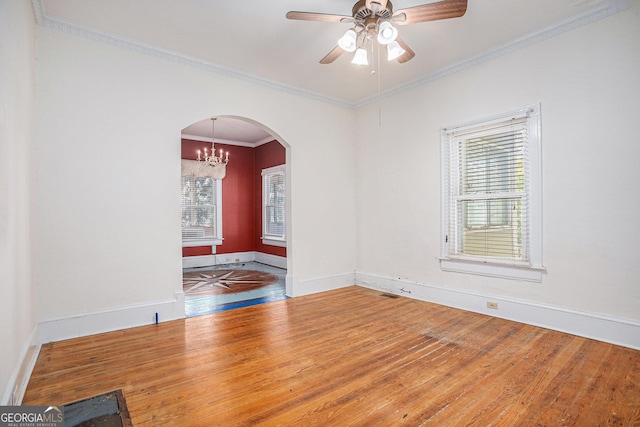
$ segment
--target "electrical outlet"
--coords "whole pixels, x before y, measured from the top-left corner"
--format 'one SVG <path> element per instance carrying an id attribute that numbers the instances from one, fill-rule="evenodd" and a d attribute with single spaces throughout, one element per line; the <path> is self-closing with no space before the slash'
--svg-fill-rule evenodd
<path id="1" fill-rule="evenodd" d="M 486 304 L 488 309 L 493 309 L 497 310 L 498 308 L 498 303 L 496 302 L 487 302 Z"/>

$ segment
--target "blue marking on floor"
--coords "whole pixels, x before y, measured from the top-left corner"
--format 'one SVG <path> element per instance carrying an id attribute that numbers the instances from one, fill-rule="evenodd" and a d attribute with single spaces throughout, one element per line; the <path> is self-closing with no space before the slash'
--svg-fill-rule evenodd
<path id="1" fill-rule="evenodd" d="M 212 307 L 207 310 L 202 312 L 192 313 L 186 316 L 191 317 L 229 310 L 239 308 L 251 306 L 260 304 L 265 303 L 279 301 L 291 298 L 285 295 L 278 295 L 276 296 L 266 297 L 249 300 L 235 302 Z"/>

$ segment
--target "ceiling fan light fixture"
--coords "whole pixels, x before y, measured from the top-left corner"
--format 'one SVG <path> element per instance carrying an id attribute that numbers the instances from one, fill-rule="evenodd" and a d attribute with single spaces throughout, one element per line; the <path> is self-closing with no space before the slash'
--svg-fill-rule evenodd
<path id="1" fill-rule="evenodd" d="M 356 46 L 357 34 L 353 29 L 349 29 L 338 41 L 338 45 L 346 52 L 353 52 L 356 50 L 357 44 Z"/>
<path id="2" fill-rule="evenodd" d="M 396 59 L 401 63 L 405 63 L 415 57 L 415 52 L 402 40 L 398 36 L 398 32 L 392 24 L 403 25 L 462 17 L 466 13 L 468 0 L 422 0 L 428 3 L 407 7 L 394 11 L 392 0 L 357 0 L 353 6 L 351 16 L 323 13 L 290 11 L 286 14 L 286 18 L 295 20 L 328 22 L 349 23 L 353 24 L 356 35 L 355 46 L 353 46 L 353 33 L 343 36 L 338 45 L 320 60 L 320 64 L 329 64 L 333 62 L 345 52 L 362 46 L 367 42 L 376 39 L 379 45 L 388 46 L 388 60 Z M 366 53 L 359 53 L 353 62 L 367 63 L 362 61 L 363 56 L 366 61 Z M 364 40 L 358 40 L 362 35 Z"/>
<path id="3" fill-rule="evenodd" d="M 387 21 L 383 21 L 383 22 L 379 24 L 378 31 L 377 40 L 380 44 L 387 45 L 392 42 L 397 38 L 398 34 L 397 28 L 393 27 L 391 23 Z"/>
<path id="4" fill-rule="evenodd" d="M 398 42 L 394 40 L 387 45 L 388 57 L 387 59 L 390 61 L 398 58 L 403 55 L 407 51 L 403 48 L 402 48 Z"/>
<path id="5" fill-rule="evenodd" d="M 352 63 L 358 65 L 368 65 L 367 53 L 366 49 L 365 49 L 361 47 L 357 49 L 353 58 Z"/>

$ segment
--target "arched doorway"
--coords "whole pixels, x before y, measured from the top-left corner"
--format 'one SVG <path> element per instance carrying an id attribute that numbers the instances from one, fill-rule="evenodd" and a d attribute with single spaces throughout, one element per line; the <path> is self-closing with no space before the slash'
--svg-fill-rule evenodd
<path id="1" fill-rule="evenodd" d="M 184 128 L 181 133 L 181 188 L 183 279 L 183 289 L 185 293 L 185 312 L 188 317 L 286 298 L 287 239 L 285 207 L 287 202 L 286 173 L 286 148 L 274 135 L 257 123 L 238 117 L 220 116 L 201 120 Z M 213 148 L 223 164 L 228 158 L 228 164 L 213 167 L 205 162 L 205 153 L 210 156 Z"/>

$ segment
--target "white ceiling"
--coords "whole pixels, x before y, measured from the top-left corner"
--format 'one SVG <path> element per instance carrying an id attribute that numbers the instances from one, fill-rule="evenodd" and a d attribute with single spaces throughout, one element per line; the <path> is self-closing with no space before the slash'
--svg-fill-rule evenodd
<path id="1" fill-rule="evenodd" d="M 287 20 L 284 15 L 290 10 L 350 15 L 355 0 L 225 0 L 33 0 L 46 20 L 59 22 L 158 48 L 191 58 L 198 59 L 242 76 L 256 77 L 260 81 L 346 105 L 357 105 L 386 92 L 391 92 L 487 56 L 508 51 L 525 43 L 531 43 L 594 20 L 616 4 L 627 0 L 469 0 L 466 14 L 461 18 L 398 26 L 400 36 L 416 52 L 416 57 L 405 64 L 381 59 L 379 72 L 372 74 L 372 67 L 351 65 L 351 54 L 345 54 L 332 64 L 320 65 L 319 60 L 332 49 L 351 24 Z M 396 10 L 429 2 L 433 0 L 394 0 L 393 5 Z M 264 135 L 252 135 L 247 127 L 247 138 L 262 139 Z M 222 120 L 217 126 L 222 134 L 225 126 Z"/>

